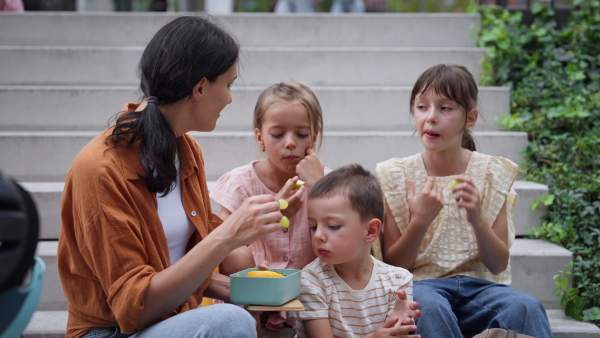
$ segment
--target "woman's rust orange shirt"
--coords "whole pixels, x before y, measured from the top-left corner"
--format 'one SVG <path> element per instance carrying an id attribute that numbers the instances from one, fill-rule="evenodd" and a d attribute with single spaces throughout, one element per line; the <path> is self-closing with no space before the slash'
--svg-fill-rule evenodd
<path id="1" fill-rule="evenodd" d="M 109 128 L 86 145 L 74 160 L 66 179 L 62 203 L 62 222 L 58 252 L 58 269 L 68 304 L 67 337 L 78 337 L 85 333 L 89 328 L 119 326 L 124 334 L 133 332 L 144 305 L 145 292 L 153 275 L 167 268 L 170 264 L 167 242 L 157 210 L 156 194 L 147 189 L 138 174 L 147 175 L 139 159 L 139 144 L 128 148 L 112 149 L 104 143 L 106 138 L 113 130 Z M 188 250 L 203 239 L 222 222 L 218 217 L 212 214 L 204 170 L 204 165 L 200 147 L 190 135 L 178 137 L 181 161 L 182 201 L 185 211 L 197 230 L 190 240 Z M 186 302 L 169 314 L 165 318 L 197 307 L 209 282 L 209 277 Z M 137 105 L 131 104 L 124 108 L 133 111 Z"/>

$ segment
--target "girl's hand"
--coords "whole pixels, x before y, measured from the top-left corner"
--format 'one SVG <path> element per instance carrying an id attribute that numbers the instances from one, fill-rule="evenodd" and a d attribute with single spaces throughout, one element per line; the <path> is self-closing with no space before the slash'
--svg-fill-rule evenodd
<path id="1" fill-rule="evenodd" d="M 467 219 L 473 227 L 482 224 L 482 216 L 479 192 L 477 188 L 470 177 L 462 175 L 454 177 L 454 179 L 459 182 L 453 187 L 452 191 L 457 202 L 457 207 L 465 209 Z"/>
<path id="2" fill-rule="evenodd" d="M 308 148 L 305 153 L 307 155 L 296 165 L 296 172 L 300 179 L 304 181 L 306 186 L 310 190 L 317 180 L 324 176 L 324 169 L 325 167 L 315 152 L 310 148 Z"/>
<path id="3" fill-rule="evenodd" d="M 405 290 L 397 290 L 397 297 L 392 311 L 389 317 L 397 317 L 399 319 L 395 326 L 406 325 L 410 325 L 414 324 L 414 318 L 421 318 L 421 312 L 419 309 L 419 303 L 412 301 L 408 300 Z"/>
<path id="4" fill-rule="evenodd" d="M 444 204 L 443 190 L 441 186 L 438 186 L 433 177 L 428 177 L 424 187 L 418 195 L 415 195 L 414 183 L 412 180 L 408 180 L 407 194 L 407 201 L 409 208 L 411 219 L 418 220 L 417 225 L 423 227 L 429 227 L 442 209 Z"/>
<path id="5" fill-rule="evenodd" d="M 293 189 L 295 185 L 299 178 L 296 176 L 286 183 L 281 190 L 277 193 L 275 197 L 277 200 L 282 199 L 286 200 L 288 203 L 288 207 L 280 212 L 290 219 L 300 210 L 303 204 L 303 200 L 302 197 L 304 196 L 306 189 L 304 185 L 297 189 Z"/>
<path id="6" fill-rule="evenodd" d="M 398 317 L 392 316 L 371 335 L 367 336 L 369 338 L 392 337 L 420 338 L 420 335 L 409 335 L 409 333 L 415 331 L 417 328 L 417 326 L 413 324 L 406 325 L 402 325 Z"/>
<path id="7" fill-rule="evenodd" d="M 281 228 L 280 221 L 282 217 L 280 210 L 279 202 L 271 195 L 257 195 L 246 199 L 242 205 L 228 217 L 218 229 L 223 229 L 224 235 L 236 247 L 253 243 L 260 238 Z"/>

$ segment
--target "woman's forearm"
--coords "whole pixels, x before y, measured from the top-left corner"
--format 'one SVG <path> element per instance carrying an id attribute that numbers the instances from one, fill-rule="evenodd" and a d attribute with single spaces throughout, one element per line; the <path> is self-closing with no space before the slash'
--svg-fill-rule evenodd
<path id="1" fill-rule="evenodd" d="M 225 241 L 218 236 L 218 228 L 199 243 L 194 246 L 188 253 L 172 266 L 154 275 L 151 279 L 144 298 L 144 308 L 136 326 L 137 329 L 142 329 L 153 323 L 161 317 L 178 307 L 188 299 L 213 272 L 214 270 L 233 248 Z"/>

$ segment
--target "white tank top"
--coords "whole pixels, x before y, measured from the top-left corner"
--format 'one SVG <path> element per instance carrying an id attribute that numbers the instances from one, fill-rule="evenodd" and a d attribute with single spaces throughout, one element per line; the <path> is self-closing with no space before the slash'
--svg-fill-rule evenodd
<path id="1" fill-rule="evenodd" d="M 180 168 L 179 158 L 175 162 L 177 173 L 176 186 L 169 194 L 164 197 L 157 196 L 158 212 L 168 244 L 171 266 L 185 255 L 187 245 L 191 236 L 195 230 L 193 223 L 189 220 L 183 207 L 181 195 Z"/>

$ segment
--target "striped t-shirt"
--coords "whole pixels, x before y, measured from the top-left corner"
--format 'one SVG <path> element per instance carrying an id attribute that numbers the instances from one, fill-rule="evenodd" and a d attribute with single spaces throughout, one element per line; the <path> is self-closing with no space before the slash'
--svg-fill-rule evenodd
<path id="1" fill-rule="evenodd" d="M 322 319 L 329 319 L 334 337 L 360 337 L 372 334 L 384 323 L 393 309 L 398 290 L 405 289 L 408 299 L 412 300 L 413 295 L 412 274 L 405 269 L 386 264 L 372 257 L 374 265 L 369 283 L 363 290 L 352 290 L 337 274 L 333 265 L 325 263 L 318 258 L 304 268 L 302 272 L 301 292 L 299 298 L 305 307 L 304 311 L 290 312 L 290 317 L 297 319 L 296 325 L 297 337 L 307 337 L 301 320 Z"/>

